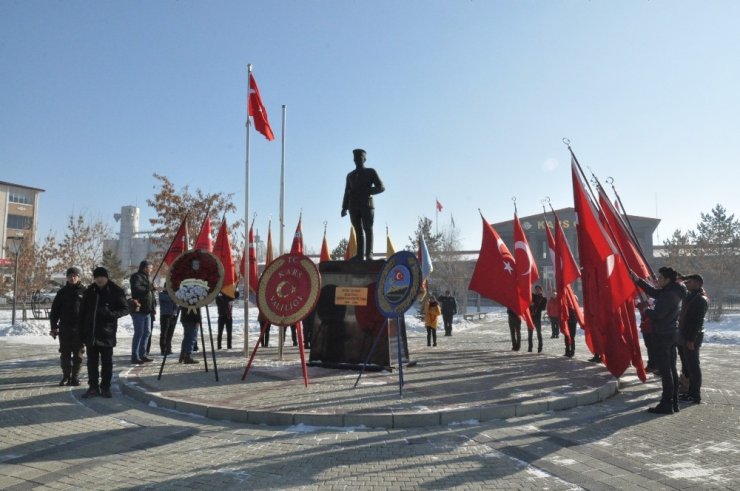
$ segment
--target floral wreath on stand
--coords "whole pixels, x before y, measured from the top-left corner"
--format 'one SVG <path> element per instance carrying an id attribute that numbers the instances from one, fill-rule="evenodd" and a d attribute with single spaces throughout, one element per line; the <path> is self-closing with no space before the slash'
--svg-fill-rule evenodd
<path id="1" fill-rule="evenodd" d="M 191 312 L 212 302 L 221 290 L 224 277 L 224 270 L 221 261 L 212 253 L 201 250 L 191 250 L 183 253 L 175 259 L 171 266 L 168 274 L 166 287 L 169 295 L 177 305 Z"/>

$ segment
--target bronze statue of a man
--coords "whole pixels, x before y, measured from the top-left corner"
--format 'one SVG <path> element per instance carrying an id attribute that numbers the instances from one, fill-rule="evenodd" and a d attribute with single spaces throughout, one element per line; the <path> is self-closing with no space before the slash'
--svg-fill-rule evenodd
<path id="1" fill-rule="evenodd" d="M 347 175 L 341 214 L 343 218 L 349 210 L 351 222 L 355 230 L 357 241 L 357 254 L 350 260 L 372 260 L 373 248 L 373 235 L 374 207 L 372 195 L 382 193 L 385 189 L 378 175 L 374 169 L 364 167 L 366 156 L 365 150 L 359 149 L 353 149 L 353 155 L 356 168 Z"/>

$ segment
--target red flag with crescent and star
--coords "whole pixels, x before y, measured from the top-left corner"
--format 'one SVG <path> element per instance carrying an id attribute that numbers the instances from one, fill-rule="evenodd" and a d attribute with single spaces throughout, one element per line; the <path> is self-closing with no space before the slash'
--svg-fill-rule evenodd
<path id="1" fill-rule="evenodd" d="M 514 250 L 515 266 L 517 281 L 517 290 L 519 302 L 519 308 L 514 310 L 523 317 L 530 331 L 535 328 L 529 307 L 532 300 L 532 286 L 539 278 L 538 270 L 525 235 L 520 221 L 515 211 L 514 220 Z"/>
<path id="2" fill-rule="evenodd" d="M 267 112 L 261 98 L 259 90 L 253 75 L 250 71 L 250 85 L 248 101 L 248 116 L 252 116 L 253 118 L 255 129 L 260 133 L 264 135 L 269 142 L 275 139 L 275 138 L 269 122 Z"/>
<path id="3" fill-rule="evenodd" d="M 516 312 L 519 308 L 519 302 L 514 258 L 494 228 L 481 216 L 483 224 L 483 230 L 482 243 L 478 259 L 469 285 L 469 289 L 476 292 L 509 308 Z"/>

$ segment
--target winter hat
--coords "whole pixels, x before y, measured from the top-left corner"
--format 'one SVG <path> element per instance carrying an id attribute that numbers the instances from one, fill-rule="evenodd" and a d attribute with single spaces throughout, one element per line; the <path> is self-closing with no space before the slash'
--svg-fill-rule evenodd
<path id="1" fill-rule="evenodd" d="M 93 271 L 93 277 L 95 278 L 100 277 L 104 277 L 108 278 L 108 272 L 106 268 L 102 267 L 96 267 Z"/>
<path id="2" fill-rule="evenodd" d="M 140 262 L 138 271 L 143 271 L 149 266 L 149 262 L 145 260 L 144 260 Z"/>
<path id="3" fill-rule="evenodd" d="M 81 272 L 79 268 L 75 267 L 71 267 L 66 270 L 66 276 L 74 275 L 79 276 Z"/>

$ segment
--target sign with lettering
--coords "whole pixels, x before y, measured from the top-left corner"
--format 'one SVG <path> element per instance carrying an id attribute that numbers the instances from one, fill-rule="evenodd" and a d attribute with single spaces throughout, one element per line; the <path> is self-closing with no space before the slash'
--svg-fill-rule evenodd
<path id="1" fill-rule="evenodd" d="M 367 305 L 368 291 L 366 287 L 341 287 L 337 286 L 335 292 L 335 305 L 344 305 L 363 306 Z"/>
<path id="2" fill-rule="evenodd" d="M 306 255 L 293 253 L 280 256 L 267 266 L 260 278 L 257 294 L 257 305 L 264 316 L 272 325 L 285 326 L 293 325 L 307 317 L 317 304 L 321 285 L 320 276 L 316 266 Z"/>

